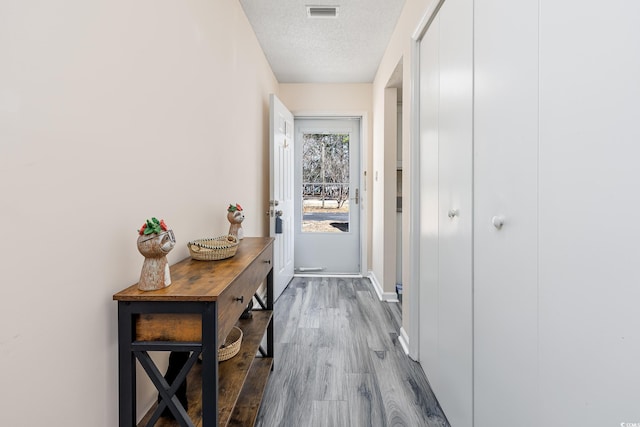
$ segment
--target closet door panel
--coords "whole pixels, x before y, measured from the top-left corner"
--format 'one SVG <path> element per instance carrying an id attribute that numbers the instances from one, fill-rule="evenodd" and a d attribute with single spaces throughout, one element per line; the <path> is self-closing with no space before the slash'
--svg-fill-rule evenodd
<path id="1" fill-rule="evenodd" d="M 640 422 L 640 317 L 639 313 L 640 291 L 639 247 L 640 175 L 640 127 L 637 122 L 640 115 L 640 24 L 640 1 L 614 0 L 603 2 L 541 1 L 540 33 L 540 349 L 541 411 L 555 421 L 550 426 L 580 426 L 629 425 Z"/>
<path id="2" fill-rule="evenodd" d="M 438 258 L 438 218 L 439 212 L 438 189 L 438 129 L 440 81 L 439 62 L 439 20 L 437 16 L 430 26 L 420 44 L 420 105 L 419 109 L 420 119 L 420 213 L 420 290 L 419 361 L 429 380 L 434 388 L 438 382 Z"/>
<path id="3" fill-rule="evenodd" d="M 538 117 L 538 0 L 477 0 L 474 13 L 475 22 L 474 127 L 474 249 L 474 391 L 475 405 L 474 418 L 476 427 L 543 426 L 536 417 L 538 384 L 537 359 L 537 277 Z M 493 217 L 504 217 L 504 224 L 500 230 L 492 223 Z"/>
<path id="4" fill-rule="evenodd" d="M 455 426 L 472 426 L 472 356 L 473 352 L 472 321 L 472 116 L 473 0 L 447 0 L 439 12 L 439 46 L 440 90 L 438 151 L 439 161 L 439 226 L 438 349 L 439 371 L 437 387 L 437 396 L 451 424 Z"/>

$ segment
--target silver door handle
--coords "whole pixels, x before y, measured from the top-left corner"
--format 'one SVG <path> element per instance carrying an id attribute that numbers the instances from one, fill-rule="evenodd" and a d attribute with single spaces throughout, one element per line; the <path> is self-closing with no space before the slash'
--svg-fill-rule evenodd
<path id="1" fill-rule="evenodd" d="M 281 217 L 283 215 L 283 211 L 281 210 L 277 210 L 276 209 L 275 214 L 277 217 Z"/>
<path id="2" fill-rule="evenodd" d="M 458 216 L 459 213 L 457 209 L 451 209 L 450 211 L 449 209 L 448 216 L 451 220 L 452 219 L 457 216 Z"/>

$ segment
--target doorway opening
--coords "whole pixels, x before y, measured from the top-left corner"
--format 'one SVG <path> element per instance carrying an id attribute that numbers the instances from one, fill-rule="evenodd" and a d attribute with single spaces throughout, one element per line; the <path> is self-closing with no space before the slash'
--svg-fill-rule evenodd
<path id="1" fill-rule="evenodd" d="M 394 226 L 395 246 L 395 255 L 394 272 L 395 288 L 398 304 L 392 304 L 393 310 L 400 318 L 401 325 L 403 288 L 402 267 L 403 259 L 402 248 L 403 244 L 402 235 L 403 225 L 402 202 L 403 160 L 403 152 L 402 148 L 403 134 L 402 130 L 403 114 L 403 62 L 402 57 L 397 64 L 386 85 L 385 96 L 390 100 L 385 99 L 385 110 L 384 123 L 386 136 L 385 144 L 389 144 L 394 150 L 396 155 L 395 170 L 386 179 L 393 181 L 386 187 L 395 190 L 395 193 L 385 196 L 385 200 L 393 201 L 395 206 Z"/>

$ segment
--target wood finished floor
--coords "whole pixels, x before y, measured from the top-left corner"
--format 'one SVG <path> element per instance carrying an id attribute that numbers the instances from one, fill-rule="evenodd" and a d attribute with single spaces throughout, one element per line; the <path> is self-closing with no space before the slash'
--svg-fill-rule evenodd
<path id="1" fill-rule="evenodd" d="M 379 301 L 368 279 L 295 277 L 275 304 L 275 352 L 274 369 L 270 377 L 255 426 L 268 427 L 335 427 L 400 426 L 413 427 L 426 426 L 449 427 L 420 366 L 405 355 L 398 340 L 400 311 L 396 306 L 394 313 L 389 303 Z"/>

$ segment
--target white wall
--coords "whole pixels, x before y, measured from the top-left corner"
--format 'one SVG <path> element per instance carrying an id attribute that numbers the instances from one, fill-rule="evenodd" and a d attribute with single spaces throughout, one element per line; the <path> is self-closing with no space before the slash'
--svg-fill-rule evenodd
<path id="1" fill-rule="evenodd" d="M 357 112 L 371 113 L 372 93 L 372 85 L 368 83 L 354 84 L 320 84 L 280 83 L 279 88 L 279 96 L 291 111 L 300 114 L 307 114 L 311 113 L 318 114 L 330 113 L 335 114 L 339 113 L 347 115 Z"/>
<path id="2" fill-rule="evenodd" d="M 247 235 L 265 235 L 268 226 L 263 213 L 268 197 L 268 92 L 278 92 L 277 83 L 238 2 L 182 1 L 63 0 L 55 2 L 43 1 L 3 2 L 0 6 L 0 223 L 4 225 L 0 261 L 4 294 L 0 301 L 0 374 L 4 389 L 0 425 L 13 426 L 59 425 L 112 427 L 117 424 L 117 398 L 116 305 L 111 295 L 138 280 L 143 259 L 136 249 L 136 230 L 150 216 L 163 217 L 173 229 L 179 242 L 168 258 L 171 264 L 188 255 L 186 241 L 227 231 L 226 205 L 240 202 L 248 213 L 244 225 Z"/>
<path id="3" fill-rule="evenodd" d="M 384 132 L 383 156 L 374 156 L 374 180 L 373 187 L 375 194 L 372 215 L 374 229 L 384 231 L 376 235 L 375 245 L 378 261 L 375 265 L 375 269 L 378 280 L 382 280 L 383 291 L 394 295 L 396 282 L 397 236 L 397 206 L 396 202 L 397 192 L 397 140 L 398 134 L 397 111 L 398 89 L 394 87 L 387 87 L 384 93 L 384 122 L 382 127 Z"/>
<path id="4" fill-rule="evenodd" d="M 282 101 L 294 115 L 358 115 L 365 114 L 362 124 L 363 128 L 361 135 L 361 154 L 364 166 L 363 174 L 366 171 L 366 188 L 361 190 L 361 196 L 366 205 L 366 209 L 370 213 L 372 209 L 371 173 L 372 131 L 372 84 L 279 84 L 279 96 Z M 372 223 L 369 217 L 367 224 L 367 242 L 371 242 L 372 228 Z M 371 267 L 371 245 L 367 247 L 367 264 Z"/>
<path id="5" fill-rule="evenodd" d="M 403 171 L 403 206 L 402 213 L 403 223 L 408 225 L 412 202 L 410 195 L 412 190 L 409 178 L 411 174 L 410 150 L 411 132 L 410 126 L 411 110 L 411 91 L 412 49 L 411 38 L 427 8 L 434 0 L 407 0 L 380 64 L 373 83 L 373 142 L 372 161 L 378 168 L 378 172 L 395 174 L 396 165 L 390 165 L 391 171 L 382 170 L 384 162 L 385 144 L 384 114 L 385 108 L 385 88 L 398 63 L 402 59 L 403 69 L 403 88 L 402 96 L 403 104 L 402 133 L 403 137 L 402 148 L 404 154 Z M 374 228 L 371 243 L 373 261 L 371 267 L 374 274 L 380 279 L 385 276 L 384 270 L 387 264 L 395 262 L 395 253 L 388 254 L 385 258 L 384 228 Z M 402 246 L 403 257 L 402 264 L 403 301 L 408 301 L 416 294 L 411 292 L 415 282 L 411 275 L 409 251 L 411 229 L 407 226 L 403 227 Z M 410 304 L 403 304 L 403 328 L 410 337 L 417 326 L 416 313 L 411 313 Z M 383 186 L 374 187 L 373 199 L 383 199 L 385 195 Z M 395 292 L 394 279 L 382 284 L 385 292 Z M 388 221 L 390 227 L 395 228 L 395 221 Z M 387 190 L 395 193 L 396 189 L 390 186 Z M 410 349 L 416 345 L 415 341 L 409 344 Z M 391 272 L 391 279 L 395 278 Z M 418 351 L 413 349 L 414 355 Z M 395 210 L 392 215 L 396 215 Z"/>

